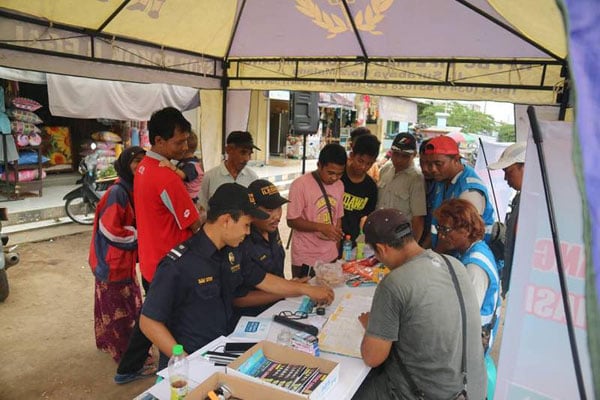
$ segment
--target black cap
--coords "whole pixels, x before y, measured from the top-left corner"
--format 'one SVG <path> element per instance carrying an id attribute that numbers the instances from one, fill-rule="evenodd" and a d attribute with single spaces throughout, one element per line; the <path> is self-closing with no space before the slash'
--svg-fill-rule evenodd
<path id="1" fill-rule="evenodd" d="M 369 215 L 364 225 L 363 229 L 366 243 L 382 243 L 387 244 L 412 234 L 412 231 L 410 223 L 405 215 L 396 209 L 378 209 Z"/>
<path id="2" fill-rule="evenodd" d="M 260 151 L 260 148 L 254 145 L 252 136 L 249 132 L 245 131 L 232 131 L 227 137 L 226 144 L 230 144 L 241 147 L 248 147 L 253 148 Z"/>
<path id="3" fill-rule="evenodd" d="M 408 133 L 404 132 L 396 135 L 392 143 L 391 148 L 392 151 L 396 151 L 413 154 L 416 153 L 417 146 L 415 137 Z"/>
<path id="4" fill-rule="evenodd" d="M 251 183 L 248 188 L 253 195 L 257 205 L 272 210 L 280 207 L 284 204 L 290 201 L 281 196 L 276 186 L 267 180 L 259 179 Z"/>
<path id="5" fill-rule="evenodd" d="M 249 189 L 236 183 L 225 183 L 218 187 L 216 191 L 209 200 L 209 208 L 211 212 L 224 212 L 241 211 L 250 216 L 260 219 L 266 219 L 270 216 L 258 208 L 253 194 L 249 190 Z"/>

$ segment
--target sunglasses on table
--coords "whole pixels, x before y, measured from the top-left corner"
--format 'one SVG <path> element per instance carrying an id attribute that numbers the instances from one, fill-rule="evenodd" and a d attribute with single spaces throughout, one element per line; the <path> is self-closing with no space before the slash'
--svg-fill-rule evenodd
<path id="1" fill-rule="evenodd" d="M 296 311 L 297 312 L 287 311 L 281 311 L 278 316 L 286 317 L 286 318 L 295 320 L 308 318 L 308 314 L 304 312 Z"/>

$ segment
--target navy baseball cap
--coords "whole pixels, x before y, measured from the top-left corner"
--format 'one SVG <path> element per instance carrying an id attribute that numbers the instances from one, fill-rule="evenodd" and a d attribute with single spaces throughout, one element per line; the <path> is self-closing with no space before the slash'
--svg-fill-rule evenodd
<path id="1" fill-rule="evenodd" d="M 257 205 L 272 210 L 276 209 L 289 202 L 289 200 L 281 196 L 276 186 L 268 180 L 262 179 L 258 179 L 251 183 L 248 188 L 253 195 Z"/>
<path id="2" fill-rule="evenodd" d="M 270 215 L 258 208 L 254 196 L 249 189 L 236 183 L 225 183 L 218 187 L 216 191 L 209 200 L 209 208 L 211 212 L 224 213 L 236 211 L 241 211 L 246 214 L 259 219 L 268 219 Z"/>
<path id="3" fill-rule="evenodd" d="M 254 145 L 252 136 L 249 132 L 245 131 L 232 131 L 227 137 L 226 144 L 231 144 L 240 147 L 246 147 L 253 148 L 260 151 L 260 148 Z"/>

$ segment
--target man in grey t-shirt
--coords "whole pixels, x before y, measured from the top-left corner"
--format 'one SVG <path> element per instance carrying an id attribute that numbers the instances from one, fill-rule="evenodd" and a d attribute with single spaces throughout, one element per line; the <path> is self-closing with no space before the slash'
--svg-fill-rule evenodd
<path id="1" fill-rule="evenodd" d="M 464 388 L 461 370 L 463 333 L 460 305 L 450 273 L 444 259 L 435 252 L 421 248 L 414 240 L 408 219 L 397 209 L 380 209 L 372 213 L 364 224 L 365 241 L 372 246 L 378 259 L 393 271 L 379 283 L 375 293 L 370 313 L 361 314 L 359 319 L 366 330 L 361 346 L 361 352 L 364 362 L 374 368 L 360 388 L 353 399 L 416 399 L 394 353 L 396 352 L 418 389 L 423 391 L 426 399 L 450 399 Z M 481 339 L 479 305 L 465 269 L 458 260 L 448 257 L 457 276 L 466 308 L 466 360 L 468 396 L 473 399 L 485 399 L 486 377 Z"/>

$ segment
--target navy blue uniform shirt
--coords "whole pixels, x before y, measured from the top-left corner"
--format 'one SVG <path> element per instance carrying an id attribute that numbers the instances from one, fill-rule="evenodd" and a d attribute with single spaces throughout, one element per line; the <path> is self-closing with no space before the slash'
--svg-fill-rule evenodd
<path id="1" fill-rule="evenodd" d="M 256 228 L 252 225 L 251 232 L 240 246 L 240 248 L 243 254 L 242 265 L 243 270 L 249 269 L 251 271 L 257 268 L 280 277 L 284 278 L 284 267 L 285 251 L 278 230 L 268 234 L 268 239 L 267 241 Z M 261 306 L 238 308 L 236 310 L 235 323 L 238 320 L 240 315 L 255 316 L 261 313 L 273 304 L 268 304 Z M 254 290 L 254 285 L 247 285 L 245 284 L 238 287 L 235 294 L 236 297 L 244 297 L 249 291 Z"/>
<path id="2" fill-rule="evenodd" d="M 266 275 L 263 270 L 250 266 L 241 271 L 241 254 L 238 248 L 225 247 L 219 251 L 201 228 L 198 233 L 171 250 L 160 262 L 150 290 L 142 308 L 142 315 L 165 324 L 177 342 L 182 344 L 186 352 L 190 354 L 220 336 L 230 334 L 230 321 L 233 311 L 232 301 L 236 290 L 242 284 L 254 286 L 260 283 Z M 167 359 L 161 353 L 161 364 L 165 360 L 165 367 Z"/>

